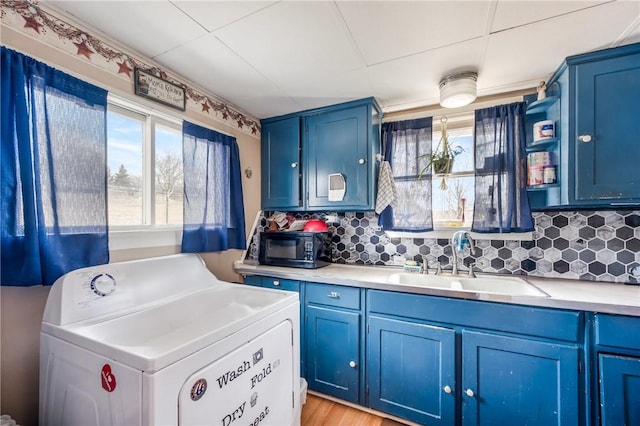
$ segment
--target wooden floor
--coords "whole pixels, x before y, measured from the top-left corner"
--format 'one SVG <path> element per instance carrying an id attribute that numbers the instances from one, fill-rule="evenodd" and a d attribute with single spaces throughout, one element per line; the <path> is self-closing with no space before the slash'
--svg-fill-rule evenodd
<path id="1" fill-rule="evenodd" d="M 404 426 L 392 420 L 383 418 L 367 412 L 363 411 L 329 400 L 313 395 L 307 394 L 306 402 L 302 409 L 301 426 Z"/>

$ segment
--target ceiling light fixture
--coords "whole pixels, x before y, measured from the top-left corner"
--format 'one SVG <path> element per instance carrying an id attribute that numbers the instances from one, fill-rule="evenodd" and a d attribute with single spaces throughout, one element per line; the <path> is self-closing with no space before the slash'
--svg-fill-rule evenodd
<path id="1" fill-rule="evenodd" d="M 441 80 L 439 85 L 440 91 L 440 106 L 447 108 L 454 108 L 463 106 L 469 104 L 475 100 L 477 96 L 476 92 L 477 86 L 477 72 L 463 72 L 446 76 Z"/>

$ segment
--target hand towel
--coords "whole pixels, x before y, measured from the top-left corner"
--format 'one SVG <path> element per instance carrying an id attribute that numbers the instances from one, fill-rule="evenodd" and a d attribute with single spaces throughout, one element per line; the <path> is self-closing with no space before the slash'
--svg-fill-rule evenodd
<path id="1" fill-rule="evenodd" d="M 397 189 L 394 180 L 390 164 L 388 161 L 381 161 L 378 180 L 378 190 L 375 208 L 375 213 L 380 214 L 389 204 L 394 208 L 397 204 Z"/>

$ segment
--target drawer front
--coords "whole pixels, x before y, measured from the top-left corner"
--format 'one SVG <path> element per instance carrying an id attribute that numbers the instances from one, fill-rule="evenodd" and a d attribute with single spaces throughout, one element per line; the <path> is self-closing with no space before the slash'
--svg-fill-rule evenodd
<path id="1" fill-rule="evenodd" d="M 307 303 L 318 304 L 353 309 L 360 309 L 360 288 L 326 284 L 308 283 L 306 290 Z"/>
<path id="2" fill-rule="evenodd" d="M 582 312 L 485 302 L 445 298 L 376 290 L 369 290 L 368 295 L 368 311 L 372 312 L 418 319 L 426 321 L 483 329 L 575 342 L 581 341 L 583 337 L 584 316 Z"/>
<path id="3" fill-rule="evenodd" d="M 283 279 L 268 277 L 263 277 L 262 282 L 262 286 L 265 288 L 280 289 L 282 290 L 299 292 L 300 288 L 300 283 L 299 281 Z"/>
<path id="4" fill-rule="evenodd" d="M 640 351 L 640 317 L 635 317 L 615 315 L 600 314 L 596 314 L 595 317 L 596 344 L 599 345 L 623 348 Z"/>
<path id="5" fill-rule="evenodd" d="M 249 275 L 247 276 L 246 276 L 244 280 L 246 285 L 249 285 L 258 287 L 262 287 L 262 284 L 263 280 L 261 276 Z"/>

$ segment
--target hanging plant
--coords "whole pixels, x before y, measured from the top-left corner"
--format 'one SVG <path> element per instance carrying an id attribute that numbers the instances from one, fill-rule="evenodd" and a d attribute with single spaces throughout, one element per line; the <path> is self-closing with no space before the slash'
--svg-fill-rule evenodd
<path id="1" fill-rule="evenodd" d="M 435 151 L 430 154 L 425 154 L 418 157 L 419 158 L 428 158 L 427 162 L 419 174 L 418 178 L 420 179 L 429 169 L 433 168 L 433 175 L 438 176 L 442 176 L 442 180 L 440 186 L 441 190 L 447 190 L 446 177 L 451 173 L 453 166 L 455 157 L 464 151 L 461 146 L 452 147 L 449 141 L 446 124 L 448 120 L 446 116 L 442 116 L 440 120 L 441 122 L 441 137 L 436 147 Z"/>

